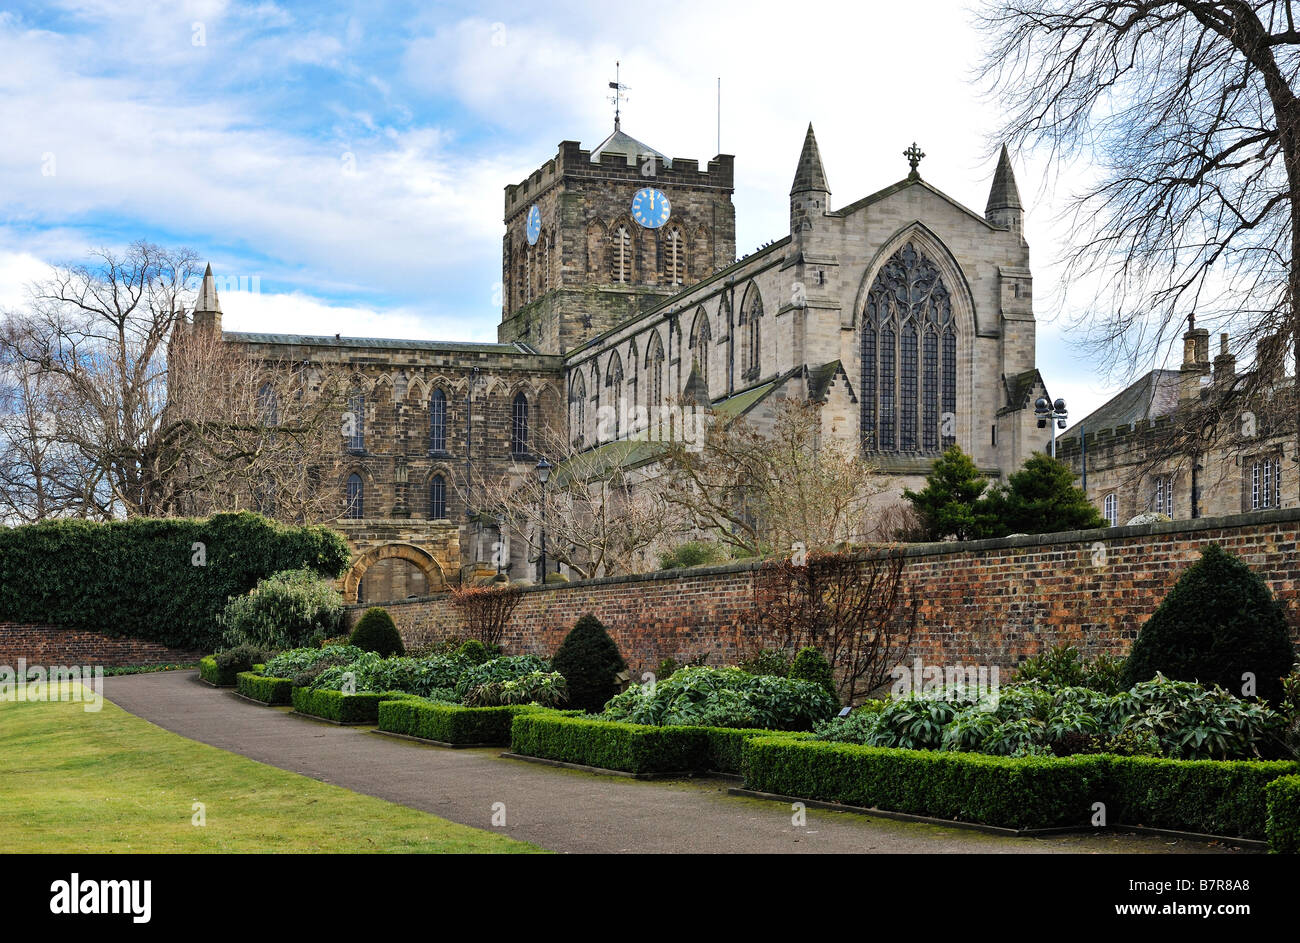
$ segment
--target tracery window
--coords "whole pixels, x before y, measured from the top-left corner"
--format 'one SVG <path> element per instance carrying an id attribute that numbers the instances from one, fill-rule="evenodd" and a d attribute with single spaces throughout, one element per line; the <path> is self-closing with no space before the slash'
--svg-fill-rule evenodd
<path id="1" fill-rule="evenodd" d="M 762 299 L 756 286 L 751 284 L 745 294 L 741 307 L 738 324 L 741 329 L 742 349 L 742 379 L 756 379 L 760 376 L 761 366 L 761 325 L 763 313 Z"/>
<path id="2" fill-rule="evenodd" d="M 608 404 L 612 412 L 613 425 L 612 430 L 614 439 L 618 439 L 622 432 L 622 425 L 621 418 L 627 411 L 623 391 L 624 375 L 621 357 L 616 350 L 611 356 L 606 375 L 605 384 L 610 390 Z"/>
<path id="3" fill-rule="evenodd" d="M 429 430 L 429 451 L 434 452 L 446 452 L 446 440 L 447 420 L 446 409 L 447 403 L 445 393 L 440 389 L 435 389 L 430 397 Z"/>
<path id="4" fill-rule="evenodd" d="M 696 317 L 689 342 L 693 359 L 705 388 L 709 389 L 709 368 L 711 337 L 711 330 L 706 312 L 701 308 Z"/>
<path id="5" fill-rule="evenodd" d="M 585 383 L 580 372 L 576 372 L 570 388 L 570 429 L 571 437 L 575 444 L 580 444 L 585 440 L 586 424 L 586 400 L 587 396 Z"/>
<path id="6" fill-rule="evenodd" d="M 935 264 L 909 242 L 886 262 L 872 284 L 863 314 L 860 335 L 861 380 L 860 413 L 862 446 L 869 451 L 936 453 L 954 443 L 956 422 L 956 327 L 950 294 Z"/>

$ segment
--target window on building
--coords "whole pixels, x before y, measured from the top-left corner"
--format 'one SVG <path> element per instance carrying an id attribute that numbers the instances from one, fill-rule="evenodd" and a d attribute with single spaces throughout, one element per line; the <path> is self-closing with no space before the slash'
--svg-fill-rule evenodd
<path id="1" fill-rule="evenodd" d="M 664 273 L 668 284 L 680 286 L 684 284 L 686 275 L 686 252 L 684 232 L 678 227 L 671 227 L 666 234 Z"/>
<path id="2" fill-rule="evenodd" d="M 1153 510 L 1173 519 L 1173 497 L 1174 479 L 1170 474 L 1163 476 L 1158 476 L 1155 480 L 1154 502 Z"/>
<path id="3" fill-rule="evenodd" d="M 353 473 L 348 476 L 346 486 L 346 500 L 345 517 L 352 519 L 362 519 L 364 515 L 364 484 L 359 474 Z"/>
<path id="4" fill-rule="evenodd" d="M 1255 510 L 1281 507 L 1281 459 L 1277 455 L 1254 461 L 1250 467 L 1250 509 Z"/>
<path id="5" fill-rule="evenodd" d="M 1118 510 L 1117 495 L 1113 492 L 1106 495 L 1103 501 L 1103 515 L 1111 526 L 1116 526 L 1118 521 Z"/>
<path id="6" fill-rule="evenodd" d="M 866 450 L 935 453 L 955 444 L 957 383 L 956 348 L 956 326 L 951 299 L 937 266 L 910 242 L 886 261 L 872 283 L 861 318 L 860 339 L 861 380 L 859 394 L 862 444 Z"/>
<path id="7" fill-rule="evenodd" d="M 352 451 L 364 451 L 365 446 L 364 437 L 365 396 L 360 392 L 356 392 L 349 397 L 347 413 L 345 417 L 345 430 L 348 440 L 348 448 Z"/>
<path id="8" fill-rule="evenodd" d="M 432 478 L 430 486 L 430 504 L 429 519 L 439 520 L 447 518 L 446 483 L 444 476 L 439 474 Z"/>
<path id="9" fill-rule="evenodd" d="M 446 452 L 447 417 L 447 402 L 445 393 L 440 389 L 435 389 L 430 397 L 429 414 L 429 451 L 434 452 Z"/>
<path id="10" fill-rule="evenodd" d="M 622 360 L 617 351 L 611 354 L 607 369 L 605 382 L 610 391 L 607 404 L 612 411 L 612 430 L 614 439 L 618 439 L 622 433 L 622 417 L 627 411 L 627 405 L 624 400 L 624 374 Z"/>
<path id="11" fill-rule="evenodd" d="M 570 411 L 570 429 L 574 443 L 580 445 L 585 441 L 586 423 L 586 386 L 579 370 L 575 375 L 571 384 L 569 401 Z"/>
<path id="12" fill-rule="evenodd" d="M 708 317 L 705 311 L 701 308 L 697 313 L 689 342 L 692 353 L 692 360 L 706 389 L 709 389 L 709 373 L 711 334 Z"/>
<path id="13" fill-rule="evenodd" d="M 742 377 L 746 379 L 757 379 L 761 372 L 761 325 L 763 313 L 762 300 L 756 285 L 750 284 L 742 302 L 738 324 L 742 329 Z"/>
<path id="14" fill-rule="evenodd" d="M 513 456 L 524 456 L 528 454 L 529 432 L 529 406 L 525 394 L 521 392 L 515 396 L 512 407 L 511 446 L 511 452 Z"/>
<path id="15" fill-rule="evenodd" d="M 257 396 L 259 418 L 263 425 L 273 427 L 279 425 L 278 408 L 278 396 L 271 383 L 266 381 L 259 389 Z"/>

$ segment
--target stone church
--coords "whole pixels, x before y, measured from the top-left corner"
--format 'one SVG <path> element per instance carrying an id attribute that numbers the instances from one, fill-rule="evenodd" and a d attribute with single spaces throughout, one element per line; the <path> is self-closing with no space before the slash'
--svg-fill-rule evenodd
<path id="1" fill-rule="evenodd" d="M 983 214 L 962 205 L 921 176 L 916 145 L 905 153 L 912 168 L 903 179 L 837 208 L 811 125 L 797 154 L 789 198 L 789 231 L 742 258 L 735 258 L 734 156 L 719 154 L 702 167 L 697 160 L 668 156 L 624 133 L 616 119 L 614 132 L 590 151 L 571 140 L 522 181 L 504 188 L 503 307 L 496 344 L 224 332 L 224 337 L 276 362 L 338 364 L 355 373 L 358 428 L 345 438 L 336 466 L 342 529 L 358 555 L 343 587 L 350 599 L 380 600 L 430 592 L 485 562 L 505 535 L 474 503 L 474 481 L 505 474 L 531 475 L 539 459 L 534 430 L 559 424 L 579 450 L 639 434 L 684 393 L 723 416 L 762 418 L 782 396 L 824 403 L 825 434 L 856 442 L 901 486 L 916 485 L 943 448 L 957 442 L 992 479 L 1002 479 L 1044 443 L 1031 404 L 1047 392 L 1036 368 L 1032 278 L 1021 200 L 1005 148 L 999 160 Z M 536 578 L 536 562 L 518 545 L 496 566 L 515 578 Z M 207 278 L 194 320 L 220 328 L 220 304 Z M 469 487 L 450 487 L 455 475 Z"/>

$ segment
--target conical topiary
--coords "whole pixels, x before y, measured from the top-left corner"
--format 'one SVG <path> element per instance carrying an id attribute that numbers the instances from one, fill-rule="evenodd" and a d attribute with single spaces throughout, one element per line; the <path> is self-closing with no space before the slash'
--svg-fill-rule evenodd
<path id="1" fill-rule="evenodd" d="M 807 646 L 799 651 L 791 664 L 787 677 L 791 679 L 809 681 L 817 684 L 824 688 L 838 704 L 839 700 L 832 667 L 820 650 L 812 646 Z"/>
<path id="2" fill-rule="evenodd" d="M 1202 550 L 1201 559 L 1186 570 L 1139 633 L 1126 664 L 1124 683 L 1130 685 L 1153 678 L 1159 672 L 1174 680 L 1197 681 L 1207 685 L 1218 683 L 1234 695 L 1242 696 L 1246 674 L 1254 675 L 1257 696 L 1276 703 L 1282 692 L 1280 679 L 1289 673 L 1296 658 L 1283 608 L 1264 581 L 1249 566 L 1214 543 Z"/>
<path id="3" fill-rule="evenodd" d="M 616 644 L 600 621 L 594 615 L 588 614 L 581 617 L 559 646 L 552 661 L 552 669 L 559 672 L 566 678 L 571 706 L 592 713 L 599 712 L 610 699 L 619 692 L 618 675 L 627 668 Z"/>
<path id="4" fill-rule="evenodd" d="M 366 651 L 373 651 L 384 657 L 395 655 L 403 655 L 405 651 L 401 637 L 391 617 L 383 607 L 371 607 L 365 611 L 350 634 L 349 643 Z"/>

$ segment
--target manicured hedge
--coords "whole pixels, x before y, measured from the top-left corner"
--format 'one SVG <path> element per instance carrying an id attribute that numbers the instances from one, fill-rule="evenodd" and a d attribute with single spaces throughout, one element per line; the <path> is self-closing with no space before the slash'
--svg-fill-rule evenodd
<path id="1" fill-rule="evenodd" d="M 1264 838 L 1267 813 L 1266 791 L 1271 781 L 1300 772 L 1300 764 L 1289 762 L 1178 760 L 1137 757 L 1109 757 L 1107 794 L 1108 822 L 1258 839 Z"/>
<path id="2" fill-rule="evenodd" d="M 1267 806 L 1266 833 L 1271 853 L 1300 854 L 1300 776 L 1286 776 L 1272 780 L 1265 789 Z"/>
<path id="3" fill-rule="evenodd" d="M 322 526 L 287 526 L 247 512 L 200 519 L 133 519 L 103 523 L 75 520 L 61 520 L 0 529 L 0 621 L 51 624 L 143 639 L 174 647 L 213 651 L 221 641 L 216 619 L 230 597 L 245 594 L 262 578 L 280 570 L 310 568 L 328 577 L 338 577 L 347 566 L 351 554 L 342 536 Z"/>
<path id="4" fill-rule="evenodd" d="M 453 744 L 464 745 L 474 744 L 508 746 L 511 741 L 511 725 L 516 715 L 540 709 L 530 705 L 472 708 L 413 700 L 381 702 L 378 711 L 378 725 L 381 730 Z"/>
<path id="5" fill-rule="evenodd" d="M 236 691 L 245 697 L 275 705 L 290 704 L 293 685 L 291 679 L 277 678 L 264 676 L 258 671 L 238 673 L 236 684 Z"/>
<path id="6" fill-rule="evenodd" d="M 1109 825 L 1133 825 L 1250 838 L 1263 837 L 1266 817 L 1266 791 L 1270 783 L 1300 769 L 1292 762 L 1190 761 L 1104 755 L 1010 758 L 959 752 L 916 751 L 771 737 L 746 740 L 744 763 L 745 786 L 756 791 L 1019 829 L 1089 825 L 1094 803 L 1104 802 Z"/>
<path id="7" fill-rule="evenodd" d="M 638 774 L 680 772 L 701 769 L 706 761 L 708 743 L 701 727 L 650 726 L 526 713 L 514 717 L 511 735 L 511 751 L 518 754 Z"/>
<path id="8" fill-rule="evenodd" d="M 237 682 L 237 671 L 233 668 L 221 669 L 217 664 L 215 655 L 209 655 L 200 659 L 199 664 L 200 677 L 205 681 L 218 686 L 234 686 Z"/>
<path id="9" fill-rule="evenodd" d="M 413 696 L 402 692 L 360 692 L 352 694 L 345 694 L 339 691 L 296 687 L 292 689 L 291 702 L 295 711 L 342 723 L 377 724 L 379 704 L 383 701 L 404 700 Z"/>
<path id="10" fill-rule="evenodd" d="M 708 727 L 699 727 L 704 733 L 707 746 L 704 771 L 740 775 L 743 771 L 744 745 L 750 739 L 757 736 L 762 737 L 778 736 L 786 739 L 803 739 L 813 736 L 808 732 L 778 732 L 773 730 Z"/>

